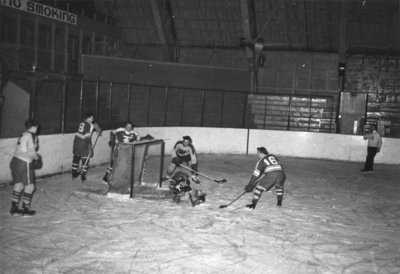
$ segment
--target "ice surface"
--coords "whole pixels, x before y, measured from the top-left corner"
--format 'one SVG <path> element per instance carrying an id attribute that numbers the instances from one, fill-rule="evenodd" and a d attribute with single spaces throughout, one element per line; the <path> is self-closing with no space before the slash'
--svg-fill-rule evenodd
<path id="1" fill-rule="evenodd" d="M 376 165 L 374 173 L 363 174 L 359 172 L 363 164 L 341 162 L 285 158 L 281 159 L 287 174 L 283 204 L 283 208 L 277 208 L 274 190 L 263 194 L 257 208 L 253 212 L 243 207 L 251 201 L 252 195 L 247 194 L 227 208 L 219 209 L 219 205 L 228 203 L 240 195 L 249 179 L 257 160 L 256 156 L 222 155 L 199 155 L 199 170 L 217 179 L 226 178 L 228 183 L 220 184 L 202 179 L 201 187 L 207 194 L 207 202 L 193 208 L 186 199 L 177 205 L 164 197 L 138 197 L 131 199 L 126 195 L 111 193 L 105 196 L 107 185 L 101 182 L 106 166 L 89 169 L 88 181 L 82 184 L 79 179 L 72 181 L 70 173 L 38 180 L 32 206 L 38 213 L 33 217 L 8 216 L 12 186 L 3 186 L 0 190 L 1 204 L 0 273 L 253 273 L 400 273 L 400 166 Z"/>

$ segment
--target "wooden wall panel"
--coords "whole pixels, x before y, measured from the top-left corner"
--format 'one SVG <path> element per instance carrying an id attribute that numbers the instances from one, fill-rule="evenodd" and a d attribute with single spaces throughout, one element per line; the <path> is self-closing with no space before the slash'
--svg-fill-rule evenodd
<path id="1" fill-rule="evenodd" d="M 149 119 L 148 126 L 163 126 L 165 121 L 165 114 L 167 105 L 166 96 L 166 92 L 165 88 L 152 87 L 151 89 L 149 109 Z"/>
<path id="2" fill-rule="evenodd" d="M 296 55 L 298 54 L 291 52 L 281 53 L 280 55 L 278 71 L 278 87 L 283 88 L 292 88 L 293 86 L 294 75 L 296 62 Z"/>
<path id="3" fill-rule="evenodd" d="M 282 90 L 290 91 L 291 90 L 299 90 L 331 92 L 337 91 L 338 79 L 338 58 L 337 54 L 314 53 L 306 52 L 267 51 L 263 53 L 266 58 L 264 66 L 259 68 L 258 88 L 260 92 L 267 93 Z"/>
<path id="4" fill-rule="evenodd" d="M 121 82 L 131 82 L 147 84 L 160 84 L 174 86 L 183 86 L 195 88 L 221 89 L 226 90 L 239 90 L 244 91 L 249 90 L 250 84 L 250 77 L 249 72 L 245 69 L 236 69 L 207 66 L 186 65 L 171 63 L 154 62 L 141 60 L 136 60 L 121 58 L 95 56 L 83 55 L 83 72 L 85 76 L 91 79 L 101 78 Z"/>

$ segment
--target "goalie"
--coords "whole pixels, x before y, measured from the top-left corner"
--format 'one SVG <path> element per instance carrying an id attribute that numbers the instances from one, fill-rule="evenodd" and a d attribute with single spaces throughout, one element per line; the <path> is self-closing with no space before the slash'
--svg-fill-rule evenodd
<path id="1" fill-rule="evenodd" d="M 169 181 L 170 183 L 169 187 L 172 193 L 173 197 L 173 201 L 176 203 L 180 203 L 182 197 L 183 197 L 187 194 L 192 206 L 198 205 L 205 202 L 205 195 L 201 189 L 193 189 L 190 185 L 189 175 L 181 171 L 177 171 L 172 177 Z"/>
<path id="2" fill-rule="evenodd" d="M 141 138 L 134 130 L 134 123 L 129 120 L 125 122 L 124 126 L 111 131 L 110 134 L 110 140 L 108 144 L 111 148 L 111 160 L 109 165 L 103 178 L 103 182 L 109 183 L 110 178 L 110 174 L 112 173 L 115 156 L 117 145 L 120 143 L 132 144 L 133 143 L 142 140 L 148 140 L 155 139 L 151 135 L 147 135 Z"/>

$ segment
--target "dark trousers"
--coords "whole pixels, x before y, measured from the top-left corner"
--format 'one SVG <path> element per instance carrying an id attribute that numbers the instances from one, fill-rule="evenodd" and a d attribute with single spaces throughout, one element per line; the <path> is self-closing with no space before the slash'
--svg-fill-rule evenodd
<path id="1" fill-rule="evenodd" d="M 364 170 L 371 171 L 373 170 L 374 158 L 377 153 L 377 147 L 368 147 L 368 150 L 365 164 L 364 169 Z"/>

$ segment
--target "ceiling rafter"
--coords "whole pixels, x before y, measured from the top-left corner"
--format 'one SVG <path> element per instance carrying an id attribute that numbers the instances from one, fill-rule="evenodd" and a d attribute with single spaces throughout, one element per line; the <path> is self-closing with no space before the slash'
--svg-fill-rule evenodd
<path id="1" fill-rule="evenodd" d="M 160 42 L 163 47 L 164 56 L 167 56 L 167 60 L 169 61 L 173 61 L 173 57 L 170 53 L 168 49 L 167 41 L 165 33 L 163 27 L 160 11 L 157 0 L 150 0 L 151 8 L 153 15 L 154 21 L 157 31 L 158 37 Z"/>
<path id="2" fill-rule="evenodd" d="M 252 41 L 252 35 L 250 18 L 250 14 L 248 2 L 247 0 L 240 0 L 241 15 L 242 23 L 244 38 L 248 41 Z M 249 70 L 252 75 L 251 88 L 253 90 L 255 86 L 254 80 L 255 66 L 254 59 L 254 55 L 252 51 L 249 47 L 245 47 L 247 60 L 248 60 L 248 66 Z"/>
<path id="3" fill-rule="evenodd" d="M 277 2 L 275 2 L 275 4 L 271 12 L 270 12 L 268 17 L 267 17 L 265 22 L 262 27 L 258 33 L 257 38 L 261 38 L 264 32 L 269 24 L 271 20 L 274 16 L 276 12 L 277 8 L 282 6 L 281 2 L 283 1 L 281 0 L 277 0 Z"/>
<path id="4" fill-rule="evenodd" d="M 240 37 L 244 37 L 249 41 L 255 42 L 259 38 L 263 38 L 265 48 L 276 50 L 299 50 L 329 52 L 338 52 L 340 41 L 340 6 L 341 0 L 326 0 L 322 1 L 300 0 L 197 0 L 188 1 L 176 0 L 120 0 L 108 1 L 106 5 L 100 0 L 94 0 L 94 4 L 99 11 L 106 12 L 108 16 L 118 19 L 118 23 L 121 28 L 121 37 L 124 42 L 140 46 L 155 44 L 159 41 L 163 46 L 167 46 L 170 50 L 179 43 L 182 47 L 227 48 L 239 48 Z M 385 53 L 400 54 L 400 0 L 345 0 L 347 5 L 346 33 L 346 47 L 349 53 Z M 151 7 L 158 3 L 158 11 Z M 242 13 L 246 8 L 246 16 Z"/>

